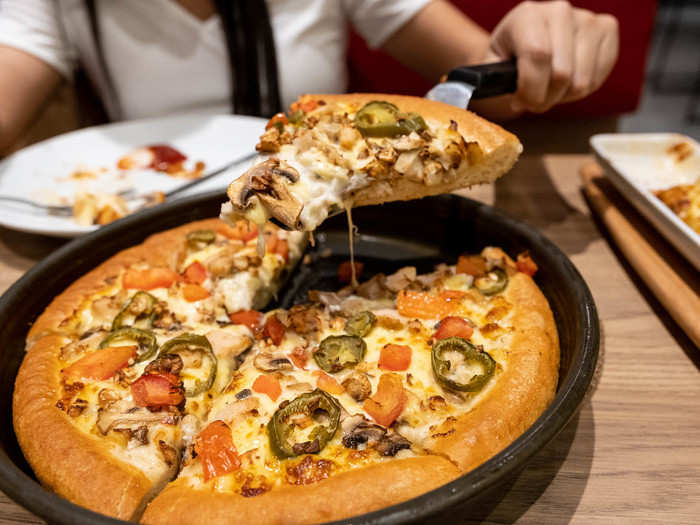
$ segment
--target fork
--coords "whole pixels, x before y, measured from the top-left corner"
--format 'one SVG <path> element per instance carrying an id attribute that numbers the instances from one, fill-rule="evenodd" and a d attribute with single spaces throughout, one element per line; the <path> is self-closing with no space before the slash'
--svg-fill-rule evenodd
<path id="1" fill-rule="evenodd" d="M 164 193 L 164 197 L 168 199 L 207 180 L 251 159 L 257 155 L 257 152 L 248 153 L 217 169 L 192 181 L 177 187 L 169 191 Z M 12 202 L 30 206 L 37 209 L 45 211 L 48 215 L 63 216 L 73 216 L 73 205 L 54 205 L 44 204 L 24 198 L 7 195 L 0 195 L 0 201 Z M 116 193 L 127 201 L 146 200 L 147 195 L 135 195 L 135 189 L 132 188 Z M 136 208 L 140 210 L 143 206 Z"/>

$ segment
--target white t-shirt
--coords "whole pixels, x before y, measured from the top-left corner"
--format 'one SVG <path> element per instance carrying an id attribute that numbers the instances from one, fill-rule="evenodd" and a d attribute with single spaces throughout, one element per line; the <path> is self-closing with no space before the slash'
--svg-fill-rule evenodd
<path id="1" fill-rule="evenodd" d="M 98 60 L 83 0 L 0 0 L 0 43 L 20 49 L 39 57 L 69 79 L 80 58 L 96 85 L 112 118 L 130 119 L 186 112 L 229 113 L 232 88 L 226 47 L 219 17 L 215 15 L 204 22 L 198 19 L 172 0 L 98 0 L 97 9 L 104 54 L 123 113 L 118 116 L 114 101 L 109 98 L 103 70 Z M 301 94 L 309 92 L 341 93 L 346 89 L 347 79 L 345 55 L 349 22 L 374 47 L 379 47 L 430 0 L 267 0 L 276 47 L 282 103 L 285 108 Z"/>

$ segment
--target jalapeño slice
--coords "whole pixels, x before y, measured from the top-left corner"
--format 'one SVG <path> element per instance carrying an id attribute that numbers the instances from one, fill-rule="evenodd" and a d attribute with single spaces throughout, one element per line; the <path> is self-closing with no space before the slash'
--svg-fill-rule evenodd
<path id="1" fill-rule="evenodd" d="M 320 342 L 319 347 L 313 352 L 313 356 L 318 366 L 327 372 L 335 373 L 345 368 L 356 365 L 363 359 L 366 352 L 366 345 L 363 339 L 357 336 L 351 335 L 337 335 L 335 336 L 329 336 Z"/>
<path id="2" fill-rule="evenodd" d="M 133 327 L 122 327 L 109 333 L 100 343 L 99 347 L 104 348 L 121 345 L 115 343 L 129 344 L 127 343 L 136 343 L 138 347 L 135 361 L 140 362 L 148 359 L 154 355 L 157 347 L 157 343 L 155 335 L 149 330 L 144 330 Z"/>
<path id="3" fill-rule="evenodd" d="M 293 457 L 303 454 L 314 454 L 320 452 L 333 437 L 338 429 L 341 409 L 337 401 L 331 396 L 318 388 L 311 392 L 302 394 L 287 403 L 282 403 L 267 425 L 270 447 L 274 454 L 281 459 Z M 294 437 L 297 417 L 304 420 L 313 419 L 314 427 L 297 442 Z"/>
<path id="4" fill-rule="evenodd" d="M 353 336 L 362 337 L 366 336 L 372 329 L 376 323 L 376 316 L 370 311 L 363 311 L 356 314 L 347 320 L 344 327 L 346 333 Z"/>
<path id="5" fill-rule="evenodd" d="M 196 396 L 210 389 L 216 377 L 217 359 L 207 338 L 201 335 L 189 333 L 185 333 L 165 342 L 160 348 L 159 355 L 176 354 L 183 360 L 183 367 L 181 375 L 185 389 L 186 398 Z"/>
<path id="6" fill-rule="evenodd" d="M 482 389 L 493 375 L 495 371 L 496 364 L 489 354 L 478 350 L 475 346 L 465 339 L 458 337 L 450 337 L 438 341 L 433 345 L 431 355 L 432 369 L 437 381 L 444 387 L 448 389 L 463 392 L 476 392 Z M 462 363 L 456 363 L 452 361 L 457 357 L 454 353 L 460 354 L 462 359 Z M 469 368 L 478 368 L 481 372 L 469 374 Z M 459 367 L 468 368 L 460 375 Z M 454 354 L 451 361 L 449 353 Z"/>
<path id="7" fill-rule="evenodd" d="M 357 113 L 355 117 L 355 123 L 358 129 L 363 136 L 375 137 L 392 137 L 409 134 L 413 131 L 420 132 L 427 129 L 427 125 L 421 116 L 416 113 L 401 113 L 394 104 L 384 101 L 371 101 L 361 108 Z"/>
<path id="8" fill-rule="evenodd" d="M 158 313 L 158 300 L 146 291 L 139 291 L 132 297 L 117 315 L 113 321 L 112 326 L 113 331 L 123 327 L 130 326 L 142 329 L 151 328 L 154 320 Z"/>
<path id="9" fill-rule="evenodd" d="M 202 229 L 189 232 L 186 236 L 186 240 L 189 247 L 193 249 L 200 249 L 209 244 L 213 243 L 216 238 L 216 234 L 214 230 L 208 229 Z"/>
<path id="10" fill-rule="evenodd" d="M 484 276 L 475 279 L 473 285 L 478 291 L 484 295 L 494 295 L 504 290 L 508 283 L 508 277 L 505 271 L 499 268 L 494 268 Z"/>

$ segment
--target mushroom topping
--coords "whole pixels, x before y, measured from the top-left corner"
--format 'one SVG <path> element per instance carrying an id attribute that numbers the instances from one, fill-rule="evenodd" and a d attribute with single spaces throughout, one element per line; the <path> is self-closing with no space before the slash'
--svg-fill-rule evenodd
<path id="1" fill-rule="evenodd" d="M 159 440 L 158 443 L 159 449 L 167 466 L 170 467 L 176 466 L 178 463 L 178 455 L 176 449 L 169 445 L 163 440 Z"/>
<path id="2" fill-rule="evenodd" d="M 289 192 L 285 178 L 288 182 L 295 183 L 299 180 L 299 174 L 292 166 L 276 158 L 272 158 L 256 165 L 251 168 L 242 176 L 230 185 L 227 192 L 235 211 L 242 212 L 249 208 L 251 197 L 257 196 L 261 204 L 266 208 L 270 215 L 291 229 L 297 229 L 300 214 L 304 206 Z"/>
<path id="3" fill-rule="evenodd" d="M 221 420 L 227 423 L 237 420 L 242 415 L 248 412 L 255 410 L 259 407 L 260 403 L 258 397 L 249 397 L 244 399 L 226 403 L 222 406 L 212 411 L 208 417 L 208 421 L 212 421 Z"/>
<path id="4" fill-rule="evenodd" d="M 361 413 L 346 417 L 341 423 L 341 427 L 343 434 L 342 442 L 345 447 L 349 448 L 356 449 L 364 445 L 373 446 L 381 455 L 388 456 L 394 456 L 399 450 L 411 448 L 411 443 L 406 438 L 391 430 L 370 422 Z"/>
<path id="5" fill-rule="evenodd" d="M 252 393 L 251 389 L 247 388 L 242 390 L 235 394 L 236 399 L 241 400 L 248 398 L 252 395 Z"/>
<path id="6" fill-rule="evenodd" d="M 96 425 L 101 433 L 105 435 L 112 429 L 121 428 L 133 428 L 151 423 L 157 423 L 162 422 L 171 415 L 164 412 L 154 413 L 143 407 L 129 407 L 129 403 L 125 401 L 116 402 L 108 409 L 99 409 Z"/>
<path id="7" fill-rule="evenodd" d="M 277 353 L 260 352 L 254 359 L 253 365 L 261 371 L 270 372 L 288 370 L 292 370 L 293 366 L 290 360 L 283 354 L 278 352 Z"/>
<path id="8" fill-rule="evenodd" d="M 136 429 L 126 428 L 115 428 L 114 431 L 121 433 L 125 435 L 128 441 L 128 447 L 131 448 L 148 444 L 148 427 L 145 425 L 140 425 Z"/>
<path id="9" fill-rule="evenodd" d="M 365 400 L 371 393 L 371 385 L 367 377 L 363 374 L 357 373 L 353 373 L 341 383 L 347 393 L 354 399 L 359 402 Z"/>

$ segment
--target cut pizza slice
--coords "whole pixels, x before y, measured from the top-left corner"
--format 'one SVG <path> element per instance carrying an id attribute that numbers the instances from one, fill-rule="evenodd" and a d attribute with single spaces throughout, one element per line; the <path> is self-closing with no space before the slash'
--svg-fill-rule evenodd
<path id="1" fill-rule="evenodd" d="M 208 412 L 212 393 L 219 393 L 229 382 L 237 366 L 237 357 L 251 346 L 253 337 L 250 326 L 236 322 L 246 313 L 266 305 L 301 256 L 306 240 L 301 232 L 287 232 L 268 224 L 261 233 L 267 240 L 267 252 L 261 258 L 256 251 L 257 228 L 244 222 L 231 227 L 216 219 L 196 222 L 153 236 L 143 244 L 120 253 L 73 284 L 57 298 L 33 326 L 27 338 L 27 354 L 16 380 L 13 410 L 15 431 L 26 457 L 44 485 L 72 501 L 93 510 L 126 520 L 139 516 L 145 505 L 178 472 L 182 452 L 199 430 L 199 417 Z"/>
<path id="2" fill-rule="evenodd" d="M 345 95 L 306 95 L 292 105 L 289 115 L 279 114 L 270 120 L 257 146 L 262 155 L 255 165 L 228 187 L 229 202 L 222 207 L 222 219 L 229 221 L 246 218 L 259 226 L 271 218 L 288 229 L 311 232 L 329 216 L 352 207 L 419 198 L 448 192 L 476 184 L 492 182 L 512 167 L 523 149 L 515 136 L 469 112 L 437 102 L 415 97 L 369 94 Z"/>

